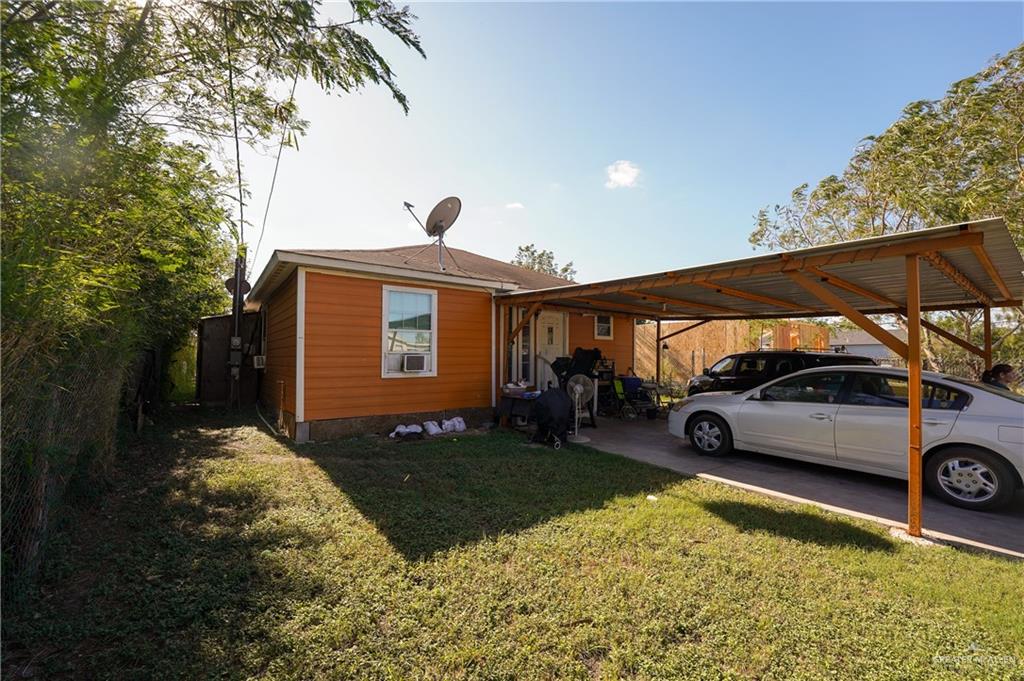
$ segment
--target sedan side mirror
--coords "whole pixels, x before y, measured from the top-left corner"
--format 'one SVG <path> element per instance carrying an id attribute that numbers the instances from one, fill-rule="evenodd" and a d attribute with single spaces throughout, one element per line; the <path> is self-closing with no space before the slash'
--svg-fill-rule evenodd
<path id="1" fill-rule="evenodd" d="M 703 370 L 703 375 L 707 376 L 711 376 L 711 369 L 706 367 Z"/>

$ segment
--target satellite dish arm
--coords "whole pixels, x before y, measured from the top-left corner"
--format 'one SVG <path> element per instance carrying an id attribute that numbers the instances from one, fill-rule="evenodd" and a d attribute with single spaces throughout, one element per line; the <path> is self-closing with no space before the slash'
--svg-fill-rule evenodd
<path id="1" fill-rule="evenodd" d="M 422 229 L 426 232 L 426 228 L 420 220 L 412 210 L 413 205 L 405 201 L 404 205 L 405 209 L 411 214 Z"/>
<path id="2" fill-rule="evenodd" d="M 458 264 L 451 251 L 441 239 L 441 245 L 443 246 L 444 250 L 448 255 L 451 259 L 456 268 L 457 269 L 461 269 Z"/>

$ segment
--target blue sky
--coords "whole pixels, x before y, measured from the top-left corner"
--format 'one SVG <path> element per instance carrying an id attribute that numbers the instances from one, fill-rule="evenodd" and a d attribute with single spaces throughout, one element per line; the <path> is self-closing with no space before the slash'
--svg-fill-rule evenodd
<path id="1" fill-rule="evenodd" d="M 378 40 L 412 106 L 407 117 L 382 87 L 340 97 L 321 94 L 312 84 L 300 83 L 296 98 L 311 128 L 296 150 L 286 148 L 253 281 L 274 248 L 373 248 L 425 242 L 425 236 L 401 208 L 405 199 L 415 204 L 422 219 L 436 201 L 452 193 L 463 198 L 463 213 L 448 237 L 448 244 L 507 261 L 525 242 L 553 250 L 560 261 L 574 260 L 580 282 L 749 256 L 748 237 L 758 208 L 785 200 L 795 186 L 841 171 L 860 138 L 884 130 L 911 100 L 941 97 L 948 85 L 981 69 L 993 57 L 1024 41 L 1024 3 L 915 3 L 413 4 L 427 57 L 424 61 L 392 40 Z M 273 155 L 245 154 L 243 171 L 251 189 L 249 242 L 254 246 L 273 169 Z"/>

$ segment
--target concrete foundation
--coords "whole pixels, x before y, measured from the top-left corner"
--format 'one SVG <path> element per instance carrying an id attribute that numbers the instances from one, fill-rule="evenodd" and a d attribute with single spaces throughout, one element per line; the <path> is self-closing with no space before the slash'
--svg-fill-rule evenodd
<path id="1" fill-rule="evenodd" d="M 437 421 L 440 426 L 442 420 L 460 416 L 466 421 L 467 427 L 471 428 L 490 423 L 494 421 L 494 410 L 490 407 L 471 407 L 471 408 L 387 415 L 346 418 L 305 422 L 296 424 L 295 438 L 297 442 L 314 441 L 321 441 L 374 433 L 388 434 L 399 424 L 420 424 L 429 420 Z M 299 439 L 304 434 L 306 439 Z"/>

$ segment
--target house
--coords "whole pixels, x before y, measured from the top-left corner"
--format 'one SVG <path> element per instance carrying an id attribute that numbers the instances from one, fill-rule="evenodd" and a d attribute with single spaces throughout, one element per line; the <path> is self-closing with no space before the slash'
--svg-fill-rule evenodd
<path id="1" fill-rule="evenodd" d="M 520 379 L 541 387 L 558 384 L 549 363 L 577 347 L 600 348 L 622 374 L 633 365 L 633 315 L 546 309 L 525 322 L 509 353 L 502 352 L 501 341 L 528 315 L 528 306 L 497 305 L 497 294 L 564 286 L 565 280 L 458 249 L 449 249 L 444 270 L 434 249 L 412 246 L 375 250 L 276 250 L 247 298 L 247 309 L 258 310 L 263 318 L 263 370 L 260 379 L 260 402 L 274 412 L 284 430 L 297 441 L 328 439 L 356 433 L 388 429 L 394 425 L 458 415 L 477 420 L 490 419 L 503 383 Z"/>
<path id="2" fill-rule="evenodd" d="M 834 350 L 847 352 L 851 354 L 870 357 L 874 359 L 880 364 L 902 366 L 903 362 L 894 352 L 865 331 L 858 329 L 837 331 L 832 334 L 829 341 L 830 346 Z M 900 340 L 906 342 L 907 336 L 906 331 L 902 329 L 891 329 L 890 333 Z"/>

